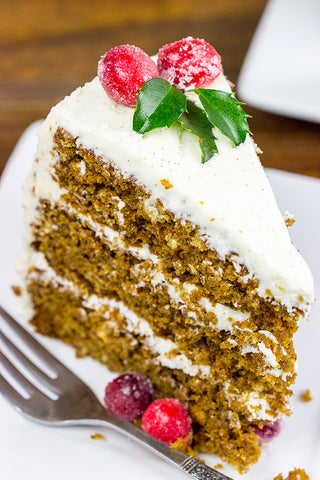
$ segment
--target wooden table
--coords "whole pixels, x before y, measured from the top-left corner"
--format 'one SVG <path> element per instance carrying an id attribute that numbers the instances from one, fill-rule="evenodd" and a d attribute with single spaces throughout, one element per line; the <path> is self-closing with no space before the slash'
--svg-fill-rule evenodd
<path id="1" fill-rule="evenodd" d="M 104 52 L 114 46 L 125 43 L 131 43 L 141 47 L 149 53 L 154 53 L 164 44 L 189 35 L 201 37 L 212 43 L 222 56 L 224 69 L 230 79 L 236 81 L 249 44 L 267 0 L 155 0 L 116 0 L 112 1 L 84 0 L 27 0 L 1 0 L 0 23 L 0 173 L 22 131 L 34 120 L 45 117 L 51 107 L 76 87 L 95 76 L 97 61 Z M 274 115 L 256 110 L 247 105 L 245 110 L 254 117 L 249 121 L 255 140 L 263 151 L 262 161 L 265 166 L 278 168 L 320 177 L 320 125 Z"/>

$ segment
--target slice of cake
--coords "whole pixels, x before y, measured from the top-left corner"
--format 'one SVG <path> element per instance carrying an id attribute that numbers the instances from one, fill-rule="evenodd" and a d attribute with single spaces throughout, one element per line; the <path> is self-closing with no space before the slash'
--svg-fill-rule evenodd
<path id="1" fill-rule="evenodd" d="M 310 271 L 290 240 L 286 226 L 247 129 L 246 116 L 231 92 L 229 83 L 221 71 L 220 57 L 212 46 L 201 40 L 189 38 L 164 46 L 154 60 L 133 46 L 115 47 L 99 61 L 99 76 L 75 91 L 52 109 L 40 130 L 37 154 L 26 186 L 25 203 L 28 232 L 26 255 L 26 285 L 34 310 L 32 322 L 40 333 L 58 337 L 74 346 L 79 356 L 89 355 L 106 364 L 111 371 L 137 371 L 151 378 L 159 397 L 175 397 L 187 405 L 193 422 L 194 448 L 199 451 L 214 452 L 243 472 L 260 456 L 259 429 L 278 422 L 280 417 L 290 413 L 288 402 L 295 376 L 295 355 L 292 340 L 299 318 L 307 316 L 313 300 L 313 287 Z"/>

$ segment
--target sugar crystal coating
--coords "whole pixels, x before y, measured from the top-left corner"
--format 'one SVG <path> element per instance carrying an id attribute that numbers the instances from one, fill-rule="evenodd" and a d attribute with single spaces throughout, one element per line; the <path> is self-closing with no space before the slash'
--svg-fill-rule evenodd
<path id="1" fill-rule="evenodd" d="M 184 405 L 174 398 L 165 398 L 156 400 L 149 405 L 142 418 L 142 429 L 154 437 L 170 445 L 171 445 L 179 439 L 191 439 L 192 430 L 191 419 Z"/>
<path id="2" fill-rule="evenodd" d="M 98 64 L 98 77 L 104 89 L 110 98 L 117 103 L 129 106 L 135 106 L 140 88 L 144 83 L 152 78 L 159 77 L 157 67 L 153 60 L 141 49 L 133 45 L 122 45 L 113 48 L 105 53 L 100 60 Z"/>
<path id="3" fill-rule="evenodd" d="M 136 372 L 129 372 L 121 375 L 107 385 L 105 392 L 104 402 L 107 409 L 113 413 L 129 421 L 140 418 L 148 406 L 154 398 L 154 391 L 152 383 L 149 378 Z"/>
<path id="4" fill-rule="evenodd" d="M 203 87 L 209 84 L 220 74 L 222 69 L 220 56 L 213 47 L 203 39 L 195 39 L 192 37 L 188 37 L 181 40 L 163 46 L 158 53 L 158 68 L 160 75 L 172 84 L 183 90 L 187 88 Z"/>

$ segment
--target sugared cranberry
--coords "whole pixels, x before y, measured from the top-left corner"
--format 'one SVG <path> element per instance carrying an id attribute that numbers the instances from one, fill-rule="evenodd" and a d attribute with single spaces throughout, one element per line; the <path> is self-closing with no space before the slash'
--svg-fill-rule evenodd
<path id="1" fill-rule="evenodd" d="M 132 45 L 122 45 L 113 48 L 105 53 L 100 60 L 98 64 L 98 77 L 105 91 L 111 99 L 118 103 L 129 106 L 135 106 L 140 88 L 148 79 L 159 77 L 158 69 L 154 62 L 144 51 L 137 47 Z"/>
<path id="2" fill-rule="evenodd" d="M 154 437 L 170 445 L 172 444 L 180 438 L 185 439 L 191 438 L 192 431 L 191 420 L 185 407 L 176 399 L 170 398 L 156 400 L 147 408 L 142 418 L 142 429 Z"/>
<path id="3" fill-rule="evenodd" d="M 256 435 L 258 436 L 261 443 L 267 442 L 273 440 L 280 432 L 282 428 L 282 420 L 278 418 L 275 422 L 271 423 L 265 423 L 262 428 L 260 428 L 256 425 L 252 425 L 253 430 Z"/>
<path id="4" fill-rule="evenodd" d="M 164 46 L 158 51 L 158 69 L 161 76 L 172 84 L 182 89 L 207 86 L 220 74 L 222 69 L 220 56 L 212 46 L 203 39 L 196 39 L 192 37 L 188 37 Z"/>
<path id="5" fill-rule="evenodd" d="M 140 418 L 154 398 L 154 391 L 153 386 L 149 378 L 136 372 L 129 372 L 121 375 L 106 386 L 104 400 L 106 408 L 115 414 L 129 421 Z"/>

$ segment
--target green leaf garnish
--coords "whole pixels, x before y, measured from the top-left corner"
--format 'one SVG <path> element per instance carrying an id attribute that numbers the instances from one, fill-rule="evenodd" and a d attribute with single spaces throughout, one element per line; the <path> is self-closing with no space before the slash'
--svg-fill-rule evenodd
<path id="1" fill-rule="evenodd" d="M 245 141 L 246 135 L 250 132 L 247 121 L 249 115 L 245 113 L 241 107 L 243 103 L 237 100 L 233 95 L 234 94 L 218 90 L 204 89 L 199 88 L 194 90 L 197 94 L 212 125 L 218 128 L 222 134 L 226 136 L 230 139 L 234 146 L 237 146 Z"/>
<path id="2" fill-rule="evenodd" d="M 218 150 L 216 143 L 216 138 L 213 133 L 213 127 L 218 128 L 222 134 L 230 139 L 234 146 L 238 146 L 245 141 L 246 135 L 251 133 L 248 126 L 247 119 L 250 115 L 246 114 L 240 106 L 244 104 L 237 100 L 232 93 L 216 90 L 198 88 L 194 90 L 201 102 L 203 109 L 187 98 L 186 94 L 162 78 L 155 78 L 144 83 L 140 90 L 137 100 L 137 104 L 133 118 L 133 131 L 143 134 L 160 127 L 170 127 L 175 124 L 187 130 L 195 136 L 199 142 L 201 153 L 201 162 L 204 163 L 211 159 Z"/>
<path id="3" fill-rule="evenodd" d="M 159 78 L 154 78 L 144 83 L 140 90 L 137 101 L 137 105 L 133 119 L 133 130 L 141 134 L 146 133 L 156 128 L 163 127 L 170 127 L 178 120 L 182 113 L 186 111 L 187 99 L 183 92 L 173 86 L 166 80 Z"/>
<path id="4" fill-rule="evenodd" d="M 205 163 L 212 158 L 214 154 L 218 152 L 218 150 L 215 142 L 216 138 L 213 133 L 212 126 L 205 113 L 204 110 L 194 104 L 192 101 L 188 100 L 187 105 L 187 113 L 182 114 L 178 121 L 183 127 L 197 137 L 201 150 L 201 163 Z"/>

